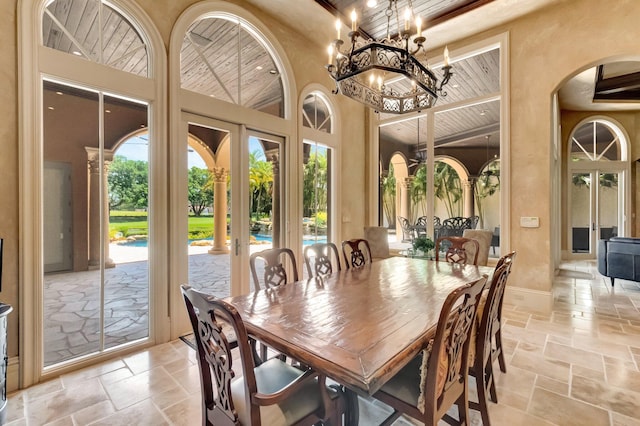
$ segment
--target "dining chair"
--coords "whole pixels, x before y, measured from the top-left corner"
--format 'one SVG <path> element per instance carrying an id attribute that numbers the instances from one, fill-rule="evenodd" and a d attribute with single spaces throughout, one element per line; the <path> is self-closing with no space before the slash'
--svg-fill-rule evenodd
<path id="1" fill-rule="evenodd" d="M 303 252 L 304 259 L 309 277 L 323 276 L 341 270 L 340 257 L 336 245 L 329 242 L 327 243 L 317 243 L 306 246 Z"/>
<path id="2" fill-rule="evenodd" d="M 202 399 L 202 422 L 203 426 L 216 425 L 308 425 L 320 422 L 338 425 L 347 408 L 343 391 L 338 387 L 328 387 L 324 376 L 309 369 L 304 371 L 290 365 L 275 357 L 259 365 L 255 364 L 250 352 L 247 331 L 238 311 L 230 304 L 213 296 L 198 291 L 186 285 L 181 285 L 182 292 L 196 340 Z M 240 358 L 236 359 L 231 354 L 227 338 L 220 324 L 221 318 L 231 324 L 237 336 L 240 350 Z M 233 361 L 238 361 L 241 368 L 234 368 Z"/>
<path id="3" fill-rule="evenodd" d="M 479 248 L 479 244 L 477 240 L 470 238 L 451 236 L 437 238 L 435 248 L 435 260 L 439 261 L 442 252 L 445 261 L 452 263 L 477 265 Z"/>
<path id="4" fill-rule="evenodd" d="M 295 256 L 292 250 L 287 248 L 272 248 L 250 254 L 250 268 L 252 275 L 255 291 L 261 290 L 261 283 L 267 288 L 273 288 L 281 286 L 291 282 L 298 281 L 298 274 Z M 268 356 L 268 346 L 260 342 L 260 360 L 265 361 Z M 285 265 L 287 262 L 291 264 L 292 270 L 291 279 L 289 279 Z M 250 338 L 250 343 L 254 349 L 256 344 L 254 339 Z M 283 361 L 287 358 L 281 354 L 276 355 Z M 258 271 L 262 270 L 262 280 L 259 278 Z"/>
<path id="5" fill-rule="evenodd" d="M 383 259 L 391 257 L 389 246 L 389 232 L 387 227 L 381 226 L 364 226 L 364 238 L 369 243 L 372 259 Z"/>
<path id="6" fill-rule="evenodd" d="M 373 397 L 392 407 L 394 411 L 382 424 L 389 425 L 402 414 L 406 414 L 422 422 L 426 425 L 435 426 L 441 418 L 451 424 L 469 424 L 468 376 L 470 339 L 473 325 L 476 320 L 476 312 L 481 293 L 486 283 L 487 278 L 483 277 L 476 281 L 457 288 L 448 295 L 441 309 L 435 335 L 428 343 L 425 349 L 377 391 Z M 458 409 L 458 421 L 446 412 L 455 404 Z"/>
<path id="7" fill-rule="evenodd" d="M 497 265 L 493 274 L 490 286 L 483 291 L 478 308 L 476 326 L 472 335 L 472 345 L 470 351 L 470 366 L 469 373 L 474 377 L 476 382 L 478 402 L 470 401 L 470 408 L 480 411 L 483 425 L 490 426 L 487 400 L 488 396 L 493 402 L 498 403 L 493 370 L 493 365 L 498 358 L 502 373 L 506 373 L 506 367 L 501 338 L 501 314 L 505 290 L 508 278 L 510 274 L 515 251 L 503 256 L 504 261 Z"/>
<path id="8" fill-rule="evenodd" d="M 292 250 L 288 248 L 272 248 L 250 254 L 250 266 L 255 290 L 261 290 L 261 281 L 265 288 L 277 287 L 286 284 L 291 281 L 298 281 L 298 274 L 295 256 Z M 290 264 L 292 269 L 291 279 L 290 280 L 285 267 L 286 262 Z M 258 272 L 262 267 L 262 280 L 259 279 Z"/>
<path id="9" fill-rule="evenodd" d="M 368 241 L 365 239 L 350 239 L 342 242 L 342 249 L 344 261 L 347 268 L 358 268 L 372 262 L 371 250 Z"/>
<path id="10" fill-rule="evenodd" d="M 462 236 L 466 238 L 470 238 L 478 241 L 479 247 L 478 251 L 478 255 L 476 264 L 480 266 L 487 266 L 493 233 L 491 230 L 481 229 L 465 229 Z"/>

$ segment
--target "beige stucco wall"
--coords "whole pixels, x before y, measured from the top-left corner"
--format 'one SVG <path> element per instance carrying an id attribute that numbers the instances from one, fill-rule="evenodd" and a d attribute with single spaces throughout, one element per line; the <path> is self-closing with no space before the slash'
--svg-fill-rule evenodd
<path id="1" fill-rule="evenodd" d="M 18 190 L 18 132 L 17 81 L 16 0 L 0 2 L 0 14 L 3 18 L 3 22 L 0 26 L 0 167 L 0 238 L 4 238 L 4 256 L 2 272 L 2 290 L 0 294 L 0 301 L 13 305 L 14 311 L 9 315 L 8 330 L 8 350 L 9 356 L 18 354 L 18 251 L 19 245 L 18 230 L 18 211 L 19 207 Z"/>

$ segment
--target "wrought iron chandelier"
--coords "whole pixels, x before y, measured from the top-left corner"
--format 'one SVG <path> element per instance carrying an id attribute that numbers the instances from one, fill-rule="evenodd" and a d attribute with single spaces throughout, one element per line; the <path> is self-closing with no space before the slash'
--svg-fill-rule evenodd
<path id="1" fill-rule="evenodd" d="M 425 38 L 422 34 L 422 19 L 414 15 L 412 1 L 408 0 L 408 5 L 404 15 L 404 30 L 401 31 L 397 0 L 390 0 L 385 13 L 387 18 L 387 36 L 380 40 L 364 39 L 358 29 L 356 9 L 351 12 L 351 30 L 348 35 L 351 43 L 347 50 L 343 51 L 344 42 L 340 37 L 342 24 L 339 18 L 336 22 L 337 37 L 329 47 L 328 54 L 329 62 L 327 66 L 328 72 L 337 83 L 333 94 L 341 93 L 358 101 L 380 112 L 398 114 L 407 113 L 433 107 L 439 95 L 447 96 L 443 88 L 449 81 L 452 75 L 447 47 L 444 51 L 443 75 L 440 84 L 431 70 L 417 59 L 416 55 L 422 51 L 426 59 L 426 51 L 424 47 Z M 396 36 L 391 36 L 391 23 L 394 16 L 399 30 Z M 401 80 L 397 77 L 407 78 L 411 85 L 396 84 L 392 88 L 392 83 Z M 378 3 L 374 0 L 370 0 L 366 3 L 372 8 Z M 411 30 L 411 22 L 415 22 L 415 34 Z M 416 47 L 410 48 L 410 40 Z"/>

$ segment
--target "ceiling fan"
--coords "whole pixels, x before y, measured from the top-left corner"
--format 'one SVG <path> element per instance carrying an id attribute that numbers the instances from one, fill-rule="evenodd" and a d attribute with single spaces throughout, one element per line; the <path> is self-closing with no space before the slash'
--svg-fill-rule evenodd
<path id="1" fill-rule="evenodd" d="M 496 177 L 499 182 L 500 176 L 500 168 L 495 166 L 495 163 L 489 161 L 489 142 L 491 135 L 486 135 L 486 156 L 487 160 L 485 164 L 485 168 L 483 170 L 480 174 L 480 177 L 485 177 L 485 179 L 489 179 L 492 176 Z M 490 165 L 494 165 L 492 168 Z"/>

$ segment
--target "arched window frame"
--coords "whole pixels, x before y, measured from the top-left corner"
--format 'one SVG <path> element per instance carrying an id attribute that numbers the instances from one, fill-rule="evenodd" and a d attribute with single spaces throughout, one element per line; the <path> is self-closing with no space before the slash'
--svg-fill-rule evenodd
<path id="1" fill-rule="evenodd" d="M 296 120 L 292 118 L 296 101 L 293 94 L 297 93 L 293 69 L 289 62 L 287 53 L 267 25 L 242 7 L 225 1 L 213 0 L 204 0 L 196 3 L 184 10 L 175 23 L 172 29 L 169 48 L 169 73 L 172 77 L 169 82 L 169 105 L 170 139 L 169 150 L 171 159 L 169 172 L 173 177 L 167 185 L 171 194 L 180 194 L 187 184 L 187 178 L 182 165 L 187 163 L 183 153 L 182 138 L 187 129 L 181 129 L 182 115 L 190 113 L 240 126 L 241 137 L 246 136 L 248 128 L 284 138 L 286 159 L 297 159 L 301 150 L 295 142 L 298 133 Z M 284 93 L 284 117 L 280 117 L 186 90 L 181 88 L 180 75 L 181 70 L 180 52 L 185 34 L 193 22 L 205 16 L 241 20 L 265 43 L 281 74 Z M 185 331 L 189 326 L 179 287 L 174 285 L 169 291 L 170 305 L 169 310 L 171 318 L 170 333 L 175 338 Z M 287 161 L 282 171 L 283 177 L 282 183 L 288 190 L 290 202 L 286 205 L 283 214 L 285 218 L 292 218 L 299 214 L 297 207 L 298 180 L 290 177 L 297 176 L 297 161 Z M 172 266 L 169 278 L 170 282 L 183 282 L 188 275 L 188 267 L 175 247 L 171 247 L 169 255 Z M 180 225 L 184 209 L 184 204 L 172 197 L 168 213 L 171 223 Z M 177 225 L 171 228 L 171 238 L 176 242 L 185 236 Z M 291 226 L 284 243 L 288 246 L 299 237 Z M 240 280 L 248 285 L 250 279 L 248 268 L 240 270 Z M 238 117 L 242 117 L 242 123 L 238 123 Z"/>
<path id="2" fill-rule="evenodd" d="M 293 241 L 302 241 L 303 232 L 302 227 L 302 186 L 304 169 L 303 164 L 303 146 L 306 141 L 311 141 L 325 146 L 333 151 L 334 157 L 331 177 L 333 184 L 330 190 L 331 198 L 331 209 L 330 214 L 333 219 L 331 235 L 327 235 L 330 241 L 338 241 L 341 231 L 341 222 L 339 215 L 338 205 L 341 198 L 341 186 L 335 183 L 340 182 L 341 158 L 340 142 L 341 138 L 341 129 L 340 112 L 329 91 L 324 86 L 317 84 L 310 84 L 302 90 L 299 98 L 298 127 L 300 132 L 299 155 L 296 164 L 300 165 L 296 174 L 300 187 L 298 191 L 300 198 L 297 217 L 300 221 L 300 226 L 296 227 L 298 233 L 298 239 Z M 321 98 L 327 106 L 332 119 L 331 132 L 329 133 L 304 126 L 303 105 L 305 99 L 311 95 L 315 95 Z"/>
<path id="3" fill-rule="evenodd" d="M 573 173 L 578 172 L 591 172 L 596 170 L 610 172 L 616 172 L 620 173 L 620 178 L 618 184 L 621 188 L 624 199 L 621 202 L 621 211 L 625 219 L 621 235 L 629 235 L 630 231 L 631 223 L 629 219 L 631 216 L 631 186 L 629 183 L 630 170 L 629 157 L 630 148 L 629 144 L 630 138 L 624 126 L 616 120 L 611 117 L 602 115 L 591 115 L 583 119 L 572 128 L 567 141 L 565 149 L 566 155 L 565 159 L 566 165 L 566 180 L 565 193 L 567 200 L 567 212 L 571 212 L 571 204 L 569 195 L 571 190 L 572 178 Z M 571 161 L 573 137 L 577 130 L 584 125 L 595 121 L 602 123 L 608 127 L 617 137 L 617 142 L 620 152 L 620 161 L 615 161 L 604 160 L 596 161 Z M 567 235 L 567 241 L 571 241 L 570 235 L 571 227 L 567 225 L 566 229 Z"/>
<path id="4" fill-rule="evenodd" d="M 64 368 L 43 372 L 42 345 L 43 335 L 42 284 L 43 275 L 41 230 L 42 226 L 42 129 L 42 78 L 46 77 L 102 91 L 113 91 L 143 100 L 149 104 L 149 132 L 156 142 L 150 152 L 150 164 L 156 164 L 150 170 L 150 184 L 149 205 L 156 213 L 149 227 L 159 248 L 167 246 L 166 193 L 166 171 L 162 165 L 166 164 L 166 96 L 164 90 L 166 86 L 166 58 L 162 37 L 145 11 L 134 3 L 122 0 L 101 0 L 118 11 L 134 25 L 147 47 L 149 77 L 141 77 L 42 46 L 42 17 L 48 0 L 22 0 L 18 7 L 19 61 L 19 161 L 21 165 L 20 188 L 20 276 L 21 288 L 19 302 L 20 327 L 19 332 L 19 352 L 20 388 L 27 387 L 49 376 L 59 374 Z M 168 337 L 162 333 L 168 320 L 161 307 L 166 305 L 167 268 L 162 249 L 154 250 L 149 260 L 151 265 L 149 281 L 153 284 L 150 296 L 150 341 L 166 341 Z M 73 368 L 95 361 L 93 358 L 65 368 Z M 105 354 L 100 357 L 114 356 Z"/>

